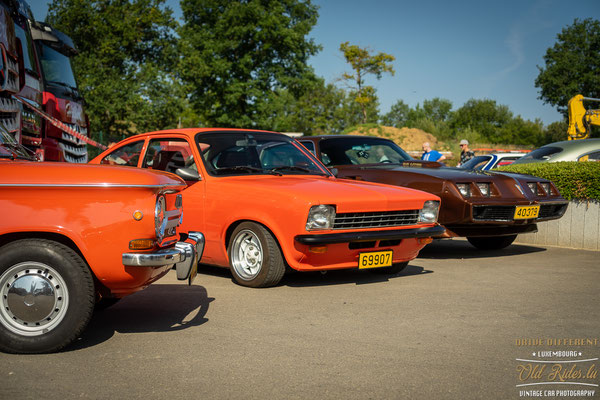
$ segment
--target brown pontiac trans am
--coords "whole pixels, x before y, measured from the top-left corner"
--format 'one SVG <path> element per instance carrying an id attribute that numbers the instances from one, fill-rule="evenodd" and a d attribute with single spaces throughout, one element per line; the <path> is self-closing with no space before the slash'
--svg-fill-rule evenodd
<path id="1" fill-rule="evenodd" d="M 499 249 L 509 246 L 519 233 L 536 232 L 538 222 L 560 218 L 565 212 L 568 204 L 551 181 L 531 176 L 496 172 L 467 170 L 447 167 L 437 162 L 415 160 L 391 140 L 366 136 L 337 135 L 333 136 L 312 136 L 299 138 L 300 142 L 311 151 L 328 167 L 337 170 L 338 177 L 396 185 L 422 190 L 439 196 L 442 200 L 438 221 L 447 229 L 443 237 L 466 237 L 471 244 L 480 249 Z"/>

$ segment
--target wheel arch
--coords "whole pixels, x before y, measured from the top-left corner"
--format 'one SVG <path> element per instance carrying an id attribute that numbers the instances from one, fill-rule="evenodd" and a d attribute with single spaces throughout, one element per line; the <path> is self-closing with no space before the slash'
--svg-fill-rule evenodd
<path id="1" fill-rule="evenodd" d="M 287 260 L 286 253 L 282 247 L 280 239 L 272 229 L 264 223 L 260 221 L 249 219 L 241 219 L 235 221 L 230 224 L 226 230 L 225 235 L 225 239 L 224 243 L 225 245 L 225 249 L 229 249 L 229 244 L 234 230 L 242 223 L 247 222 L 255 223 L 262 226 L 264 228 L 274 237 L 277 245 L 282 254 L 285 264 L 289 265 Z"/>
<path id="2" fill-rule="evenodd" d="M 85 256 L 73 240 L 64 234 L 54 232 L 34 231 L 28 231 L 24 232 L 16 232 L 0 235 L 0 247 L 15 241 L 25 239 L 44 239 L 54 241 L 64 245 L 76 252 L 85 262 L 93 275 L 94 275 Z"/>

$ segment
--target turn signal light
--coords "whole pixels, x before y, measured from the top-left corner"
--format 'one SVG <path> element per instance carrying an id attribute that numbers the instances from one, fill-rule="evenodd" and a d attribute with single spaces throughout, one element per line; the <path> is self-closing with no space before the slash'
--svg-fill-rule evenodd
<path id="1" fill-rule="evenodd" d="M 309 248 L 309 252 L 314 253 L 321 254 L 326 253 L 327 249 L 327 246 L 310 246 Z"/>
<path id="2" fill-rule="evenodd" d="M 153 239 L 136 239 L 129 242 L 129 249 L 132 250 L 148 250 L 154 248 L 155 243 Z"/>
<path id="3" fill-rule="evenodd" d="M 432 243 L 433 239 L 429 237 L 427 238 L 419 238 L 418 240 L 420 245 L 421 244 L 426 244 L 424 245 L 431 243 Z"/>

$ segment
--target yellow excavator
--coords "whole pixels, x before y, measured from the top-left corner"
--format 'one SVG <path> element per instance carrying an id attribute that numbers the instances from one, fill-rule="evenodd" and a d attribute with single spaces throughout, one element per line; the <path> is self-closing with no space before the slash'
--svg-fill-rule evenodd
<path id="1" fill-rule="evenodd" d="M 568 127 L 568 140 L 572 140 L 585 139 L 589 137 L 592 125 L 600 126 L 600 109 L 586 109 L 584 106 L 584 101 L 599 102 L 600 104 L 600 99 L 585 97 L 579 94 L 569 100 L 568 105 L 569 126 Z"/>

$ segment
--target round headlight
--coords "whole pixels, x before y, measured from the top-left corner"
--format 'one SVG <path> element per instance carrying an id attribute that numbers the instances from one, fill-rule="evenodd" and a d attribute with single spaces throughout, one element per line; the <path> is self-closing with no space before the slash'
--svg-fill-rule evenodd
<path id="1" fill-rule="evenodd" d="M 161 194 L 157 199 L 155 207 L 155 232 L 159 242 L 164 236 L 167 223 L 166 215 L 166 202 L 165 198 Z"/>

